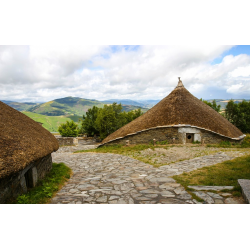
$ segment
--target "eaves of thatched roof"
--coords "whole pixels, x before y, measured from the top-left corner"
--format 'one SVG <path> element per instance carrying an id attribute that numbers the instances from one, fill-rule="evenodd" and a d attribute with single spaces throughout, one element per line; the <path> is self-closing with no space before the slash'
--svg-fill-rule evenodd
<path id="1" fill-rule="evenodd" d="M 24 169 L 27 165 L 34 161 L 47 155 L 57 150 L 59 147 L 57 140 L 50 132 L 45 129 L 39 124 L 30 118 L 18 111 L 5 104 L 0 101 L 0 179 L 20 171 Z"/>
<path id="2" fill-rule="evenodd" d="M 119 138 L 123 138 L 130 134 L 134 134 L 146 130 L 159 127 L 173 126 L 181 124 L 184 126 L 188 124 L 188 125 L 206 130 L 232 139 L 241 138 L 243 137 L 243 133 L 225 118 L 213 109 L 192 95 L 184 86 L 180 80 L 177 87 L 166 97 L 153 107 L 141 116 L 119 129 L 107 137 L 102 142 L 102 144 L 115 140 Z"/>

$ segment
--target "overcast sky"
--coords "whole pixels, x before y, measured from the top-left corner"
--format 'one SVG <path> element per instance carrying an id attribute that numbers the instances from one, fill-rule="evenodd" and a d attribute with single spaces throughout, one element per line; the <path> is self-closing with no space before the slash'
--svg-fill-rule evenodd
<path id="1" fill-rule="evenodd" d="M 250 99 L 250 46 L 203 46 L 199 45 L 189 46 L 149 46 L 0 46 L 0 100 L 44 102 L 63 97 L 70 96 L 92 99 L 103 100 L 116 98 L 137 100 L 150 99 L 161 99 L 170 93 L 177 84 L 179 76 L 182 80 L 184 85 L 193 95 L 199 98 L 208 99 L 220 98 L 224 99 L 231 98 L 241 98 Z"/>

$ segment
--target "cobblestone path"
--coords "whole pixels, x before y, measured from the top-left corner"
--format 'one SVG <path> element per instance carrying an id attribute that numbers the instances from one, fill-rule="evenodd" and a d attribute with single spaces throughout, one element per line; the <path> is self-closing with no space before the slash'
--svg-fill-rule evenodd
<path id="1" fill-rule="evenodd" d="M 169 177 L 194 170 L 206 166 L 207 166 L 235 158 L 222 153 L 200 157 L 193 159 L 167 165 L 157 168 L 126 156 L 114 154 L 102 153 L 78 153 L 74 154 L 66 150 L 62 150 L 53 154 L 53 162 L 63 162 L 73 170 L 74 174 L 68 182 L 57 194 L 50 203 L 57 204 L 63 204 L 67 203 L 74 204 L 80 204 L 84 203 L 93 204 L 107 203 L 112 204 L 187 204 L 199 203 L 196 200 L 192 199 L 191 195 L 186 192 L 184 188 L 173 179 Z M 209 198 L 207 203 L 226 203 L 223 197 L 216 196 L 217 201 L 209 202 Z"/>

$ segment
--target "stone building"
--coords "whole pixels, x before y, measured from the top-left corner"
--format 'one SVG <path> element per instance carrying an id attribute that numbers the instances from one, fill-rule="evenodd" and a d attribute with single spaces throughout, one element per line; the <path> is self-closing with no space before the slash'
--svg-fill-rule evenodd
<path id="1" fill-rule="evenodd" d="M 139 144 L 148 143 L 154 139 L 156 141 L 163 141 L 167 140 L 170 143 L 182 144 L 191 143 L 195 141 L 207 143 L 218 143 L 222 141 L 241 142 L 245 135 L 225 118 L 213 109 L 192 95 L 184 86 L 180 78 L 178 84 L 174 90 L 169 95 L 163 99 L 156 105 L 141 116 L 116 131 L 103 140 L 101 146 L 111 144 L 109 145 L 121 144 L 125 145 L 128 139 L 130 144 Z"/>
<path id="2" fill-rule="evenodd" d="M 52 166 L 52 162 L 51 153 L 57 150 L 59 147 L 57 140 L 53 135 L 39 124 L 20 112 L 1 102 L 0 103 L 0 204 L 5 203 L 9 199 L 26 192 L 27 188 L 36 186 L 37 181 L 43 178 L 47 172 L 51 170 Z"/>

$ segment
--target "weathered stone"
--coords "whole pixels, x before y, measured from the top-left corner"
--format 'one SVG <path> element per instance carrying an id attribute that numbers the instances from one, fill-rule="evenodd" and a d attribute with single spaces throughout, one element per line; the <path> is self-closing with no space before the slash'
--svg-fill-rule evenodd
<path id="1" fill-rule="evenodd" d="M 194 194 L 198 196 L 200 198 L 204 200 L 209 204 L 214 204 L 214 200 L 208 195 L 206 193 L 199 191 L 201 192 L 194 192 Z"/>
<path id="2" fill-rule="evenodd" d="M 215 199 L 223 199 L 223 197 L 218 194 L 216 194 L 211 192 L 207 192 L 208 195 Z"/>
<path id="3" fill-rule="evenodd" d="M 145 197 L 151 198 L 155 198 L 159 195 L 157 194 L 148 194 L 144 196 L 147 196 Z"/>
<path id="4" fill-rule="evenodd" d="M 174 189 L 174 192 L 178 195 L 183 193 L 184 191 L 185 193 L 185 189 L 183 187 L 179 187 L 179 188 Z"/>
<path id="5" fill-rule="evenodd" d="M 238 182 L 241 187 L 243 196 L 245 200 L 249 205 L 250 201 L 250 180 L 246 179 L 238 179 Z"/>
<path id="6" fill-rule="evenodd" d="M 121 198 L 117 201 L 117 204 L 126 204 L 129 203 L 124 200 L 126 199 Z"/>
<path id="7" fill-rule="evenodd" d="M 140 196 L 142 197 L 136 197 L 135 200 L 142 201 L 143 200 L 144 201 L 153 199 L 145 196 Z"/>
<path id="8" fill-rule="evenodd" d="M 159 188 L 164 189 L 172 188 L 173 189 L 177 187 L 180 187 L 181 185 L 177 183 L 167 183 L 160 185 Z"/>
<path id="9" fill-rule="evenodd" d="M 156 194 L 161 193 L 159 191 L 151 189 L 146 189 L 148 190 L 141 190 L 140 193 L 147 194 Z"/>
<path id="10" fill-rule="evenodd" d="M 226 204 L 239 204 L 239 203 L 236 199 L 232 198 L 226 198 L 225 201 Z"/>
<path id="11" fill-rule="evenodd" d="M 192 199 L 192 196 L 186 192 L 184 193 L 183 193 L 179 195 L 178 196 L 179 199 L 186 200 Z"/>
<path id="12" fill-rule="evenodd" d="M 160 177 L 158 178 L 152 178 L 148 181 L 153 182 L 161 182 L 159 183 L 164 182 L 174 182 L 174 180 L 170 178 L 164 177 Z"/>
<path id="13" fill-rule="evenodd" d="M 193 199 L 192 201 L 196 204 L 201 204 L 203 203 L 196 201 L 198 200 Z"/>
<path id="14" fill-rule="evenodd" d="M 121 197 L 117 196 L 111 196 L 109 199 L 109 201 L 116 199 L 119 199 Z"/>
<path id="15" fill-rule="evenodd" d="M 220 195 L 224 197 L 227 197 L 233 195 L 230 193 L 221 193 Z"/>
<path id="16" fill-rule="evenodd" d="M 110 204 L 117 204 L 117 200 L 113 200 L 111 201 L 107 202 Z"/>
<path id="17" fill-rule="evenodd" d="M 96 200 L 97 202 L 106 203 L 107 201 L 107 196 L 103 196 L 101 197 L 100 197 Z"/>
<path id="18" fill-rule="evenodd" d="M 120 190 L 127 190 L 135 186 L 134 185 L 133 183 L 124 183 L 120 185 Z"/>
<path id="19" fill-rule="evenodd" d="M 188 187 L 193 189 L 196 190 L 201 190 L 210 191 L 208 190 L 218 191 L 226 189 L 231 190 L 235 187 L 231 186 L 188 186 Z"/>
<path id="20" fill-rule="evenodd" d="M 175 197 L 175 196 L 172 192 L 168 191 L 164 191 L 160 193 L 162 196 L 167 197 Z"/>
<path id="21" fill-rule="evenodd" d="M 215 204 L 224 204 L 222 199 L 214 199 Z"/>

